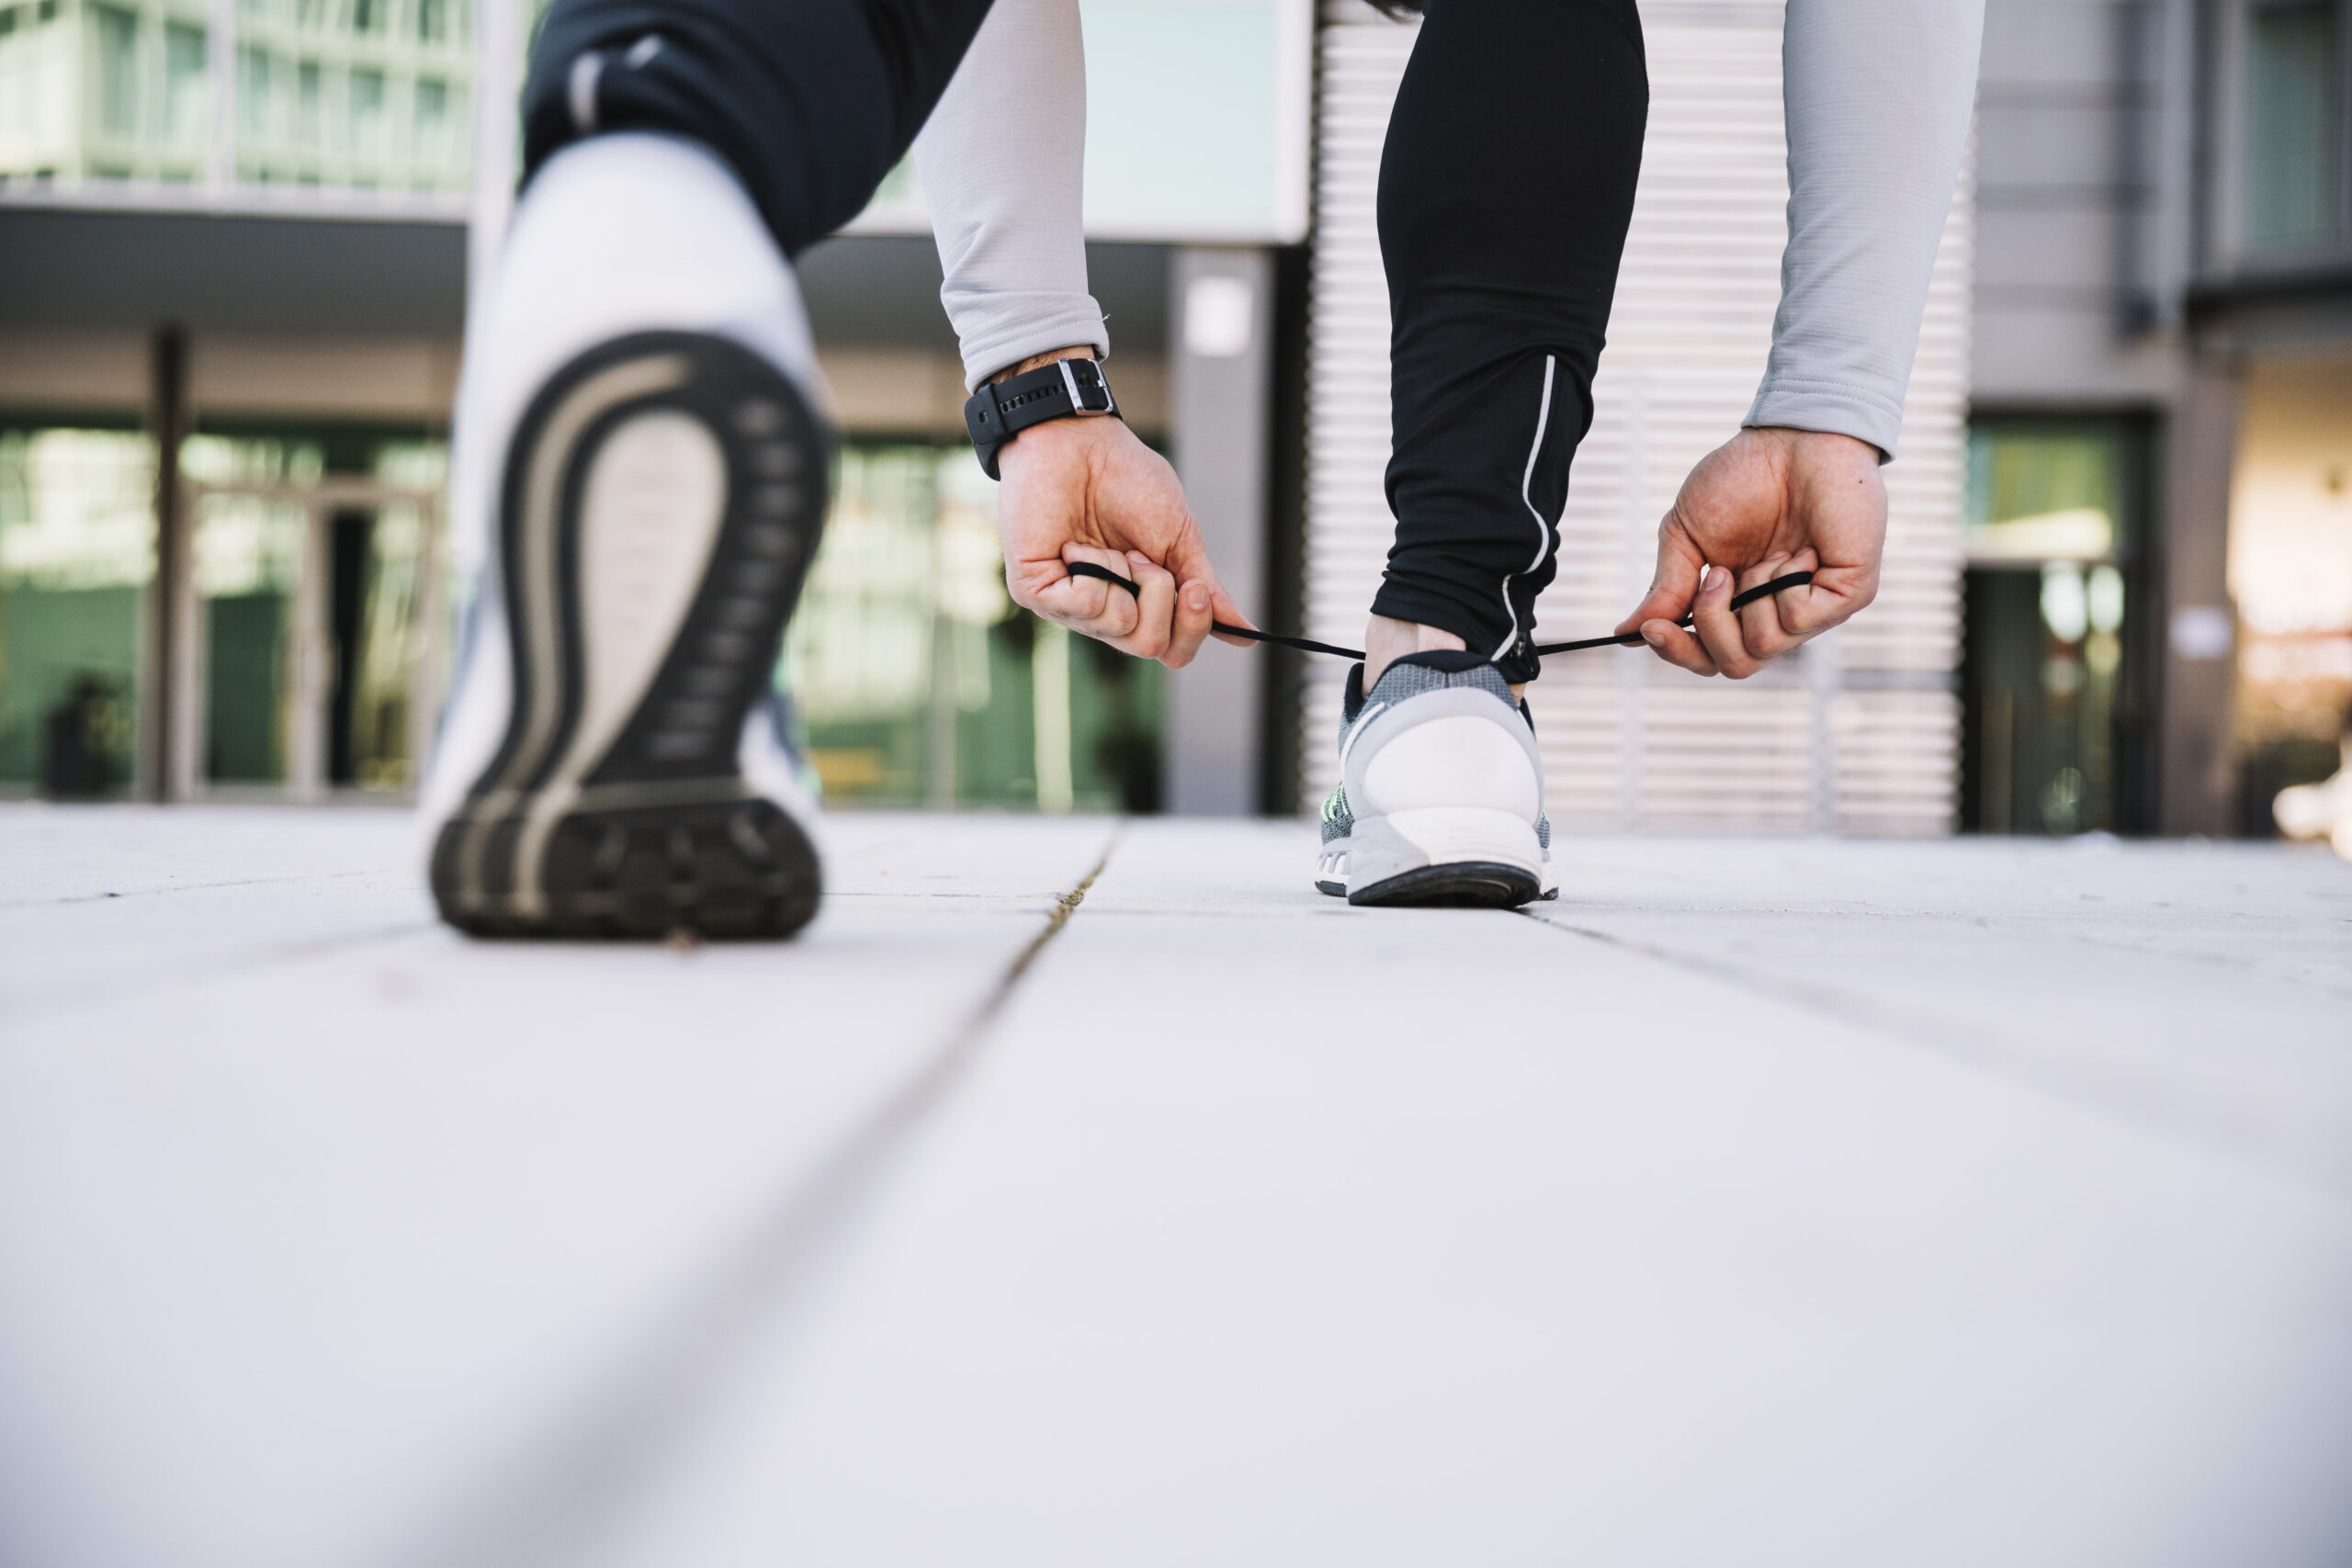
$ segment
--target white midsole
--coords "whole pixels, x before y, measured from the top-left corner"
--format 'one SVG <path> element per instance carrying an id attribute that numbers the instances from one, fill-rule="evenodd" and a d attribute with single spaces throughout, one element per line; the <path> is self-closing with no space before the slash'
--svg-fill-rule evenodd
<path id="1" fill-rule="evenodd" d="M 1378 819 L 1390 831 L 1425 854 L 1427 865 L 1476 861 L 1512 864 L 1539 874 L 1544 855 L 1532 823 L 1511 811 L 1473 807 L 1428 807 L 1389 812 Z"/>
<path id="2" fill-rule="evenodd" d="M 1354 819 L 1347 850 L 1348 885 L 1351 892 L 1377 886 L 1396 875 L 1438 865 L 1476 863 L 1501 865 L 1522 870 L 1541 884 L 1544 854 L 1532 824 L 1510 812 L 1481 807 L 1430 807 Z"/>

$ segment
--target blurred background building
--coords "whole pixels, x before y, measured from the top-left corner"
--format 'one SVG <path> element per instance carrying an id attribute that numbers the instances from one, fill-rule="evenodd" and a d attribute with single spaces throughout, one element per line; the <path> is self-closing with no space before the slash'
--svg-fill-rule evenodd
<path id="1" fill-rule="evenodd" d="M 1963 822 L 1991 831 L 2268 832 L 2276 789 L 2333 772 L 2352 677 L 2352 235 L 2346 224 L 2346 28 L 2338 0 L 1991 0 L 1979 102 L 1979 236 L 1973 373 Z"/>
<path id="2" fill-rule="evenodd" d="M 1633 652 L 1555 660 L 1535 702 L 1563 825 L 1883 832 L 2267 831 L 2270 791 L 2330 771 L 2352 675 L 2352 238 L 2346 231 L 2346 31 L 2339 0 L 1992 0 L 1976 149 L 1939 260 L 1898 464 L 1885 594 L 1861 621 L 1746 686 L 1696 682 Z M 509 102 L 527 16 L 518 0 L 0 0 L 0 791 L 183 797 L 405 791 L 429 742 L 451 626 L 442 491 L 469 273 L 490 254 L 514 159 Z M 1087 0 L 1089 252 L 1129 420 L 1178 462 L 1228 583 L 1261 624 L 1353 643 L 1385 545 L 1385 304 L 1371 215 L 1378 152 L 1413 28 L 1342 0 Z M 835 518 L 783 662 L 834 802 L 1221 812 L 1295 810 L 1327 786 L 1340 666 L 1218 646 L 1175 676 L 1036 623 L 1003 597 L 988 484 L 962 444 L 960 377 L 913 173 L 901 169 L 851 232 L 809 253 L 802 275 L 846 433 Z M 1635 227 L 1544 628 L 1566 636 L 1610 626 L 1648 578 L 1650 533 L 1685 470 L 1745 410 L 1767 346 L 1785 201 L 1775 4 L 1648 0 L 1653 119 Z"/>

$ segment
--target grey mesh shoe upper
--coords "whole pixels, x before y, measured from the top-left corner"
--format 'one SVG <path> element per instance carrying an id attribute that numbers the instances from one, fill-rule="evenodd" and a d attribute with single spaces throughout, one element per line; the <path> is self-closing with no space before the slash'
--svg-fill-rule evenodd
<path id="1" fill-rule="evenodd" d="M 1518 706 L 1498 667 L 1482 656 L 1465 652 L 1433 652 L 1408 655 L 1393 662 L 1365 698 L 1364 708 L 1396 704 L 1431 691 L 1453 689 L 1484 689 L 1510 706 Z"/>
<path id="2" fill-rule="evenodd" d="M 1369 694 L 1363 690 L 1363 664 L 1351 667 L 1344 690 L 1339 748 L 1344 757 L 1349 736 L 1358 723 L 1378 712 L 1430 692 L 1453 689 L 1484 690 L 1517 710 L 1532 731 L 1532 719 L 1524 703 L 1515 700 L 1498 665 L 1468 652 L 1440 651 L 1405 656 L 1390 665 Z M 1349 838 L 1354 822 L 1343 783 L 1329 795 L 1321 808 L 1320 835 L 1324 844 Z M 1540 814 L 1535 827 L 1541 845 L 1549 851 L 1548 816 Z"/>

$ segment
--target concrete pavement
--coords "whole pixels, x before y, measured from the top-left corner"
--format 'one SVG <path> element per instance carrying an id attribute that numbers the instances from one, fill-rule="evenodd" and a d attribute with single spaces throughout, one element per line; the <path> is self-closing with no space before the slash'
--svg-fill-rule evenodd
<path id="1" fill-rule="evenodd" d="M 432 922 L 402 819 L 370 811 L 0 809 L 0 1562 L 18 1564 L 1269 1563 L 2342 1564 L 2352 1546 L 2352 870 L 2315 850 L 2098 841 L 1566 840 L 1565 897 L 1529 915 L 1354 910 L 1307 887 L 1313 829 L 1296 825 L 855 816 L 832 820 L 826 911 L 791 945 L 680 949 L 469 943 Z"/>

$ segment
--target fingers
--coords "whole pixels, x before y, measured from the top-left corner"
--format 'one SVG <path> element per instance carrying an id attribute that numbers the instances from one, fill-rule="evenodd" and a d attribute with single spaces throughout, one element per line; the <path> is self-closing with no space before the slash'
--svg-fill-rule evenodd
<path id="1" fill-rule="evenodd" d="M 1758 601 L 1738 613 L 1729 609 L 1735 592 L 1733 574 L 1724 568 L 1709 566 L 1691 608 L 1692 632 L 1722 674 L 1736 680 L 1753 675 L 1771 656 L 1750 646 L 1745 616 L 1760 620 L 1777 614 L 1769 597 Z M 1761 567 L 1750 567 L 1747 575 L 1753 576 Z M 1769 579 L 1758 575 L 1753 581 L 1759 583 Z M 1776 622 L 1772 631 L 1777 639 L 1779 633 Z M 1785 646 L 1794 646 L 1794 639 L 1788 639 Z"/>
<path id="2" fill-rule="evenodd" d="M 1256 629 L 1254 621 L 1244 613 L 1213 577 L 1210 581 L 1211 593 L 1210 602 L 1212 619 L 1228 626 Z M 1215 633 L 1217 640 L 1231 646 L 1241 647 L 1252 646 L 1250 639 Z"/>
<path id="3" fill-rule="evenodd" d="M 1670 511 L 1661 525 L 1654 581 L 1643 600 L 1614 629 L 1620 634 L 1637 630 L 1651 649 L 1665 661 L 1701 675 L 1716 674 L 1716 666 L 1702 642 L 1677 624 L 1700 591 L 1703 561 L 1676 513 Z"/>
<path id="4" fill-rule="evenodd" d="M 1796 605 L 1790 597 L 1802 590 L 1784 590 L 1757 598 L 1736 612 L 1740 638 L 1746 652 L 1759 666 L 1800 646 L 1813 633 L 1797 625 Z M 1740 592 L 1762 586 L 1784 575 L 1811 570 L 1816 560 L 1812 551 L 1806 550 L 1794 554 L 1776 553 L 1739 574 L 1734 587 Z"/>
<path id="5" fill-rule="evenodd" d="M 1171 669 L 1190 664 L 1210 634 L 1213 622 L 1246 626 L 1253 625 L 1213 579 L 1186 582 L 1140 552 L 1122 552 L 1072 543 L 1064 547 L 1060 578 L 1048 581 L 1033 581 L 1016 599 L 1039 615 L 1138 657 L 1157 659 Z M 1121 584 L 1069 574 L 1066 564 L 1080 560 L 1101 566 L 1136 586 L 1133 595 Z M 1224 641 L 1247 646 L 1246 638 L 1220 637 Z"/>
<path id="6" fill-rule="evenodd" d="M 1621 635 L 1642 627 L 1646 639 L 1645 623 L 1661 620 L 1670 626 L 1684 615 L 1699 589 L 1703 558 L 1676 513 L 1671 511 L 1661 525 L 1654 581 L 1641 604 L 1614 629 Z"/>
<path id="7" fill-rule="evenodd" d="M 1178 581 L 1173 574 L 1146 556 L 1129 550 L 1115 565 L 1140 591 L 1135 602 L 1135 612 L 1125 633 L 1114 634 L 1085 626 L 1075 627 L 1137 658 L 1159 659 L 1170 651 L 1174 625 Z M 1112 588 L 1113 595 L 1123 600 L 1128 598 L 1125 589 Z"/>
<path id="8" fill-rule="evenodd" d="M 1692 632 L 1663 618 L 1653 618 L 1640 624 L 1638 630 L 1652 650 L 1667 662 L 1702 676 L 1712 676 L 1721 672 L 1705 647 Z"/>
<path id="9" fill-rule="evenodd" d="M 1043 617 L 1111 642 L 1136 634 L 1141 622 L 1139 600 L 1120 588 L 1097 579 L 1069 576 L 1066 562 L 1084 559 L 1136 581 L 1124 552 L 1065 542 L 1058 560 L 1039 564 L 1060 573 L 1058 579 L 1046 579 L 1042 571 L 1026 573 L 1025 592 L 1015 592 L 1016 600 Z"/>
<path id="10" fill-rule="evenodd" d="M 1196 581 L 1182 584 L 1174 600 L 1174 619 L 1168 649 L 1160 657 L 1161 662 L 1170 669 L 1182 668 L 1192 661 L 1207 636 L 1214 616 L 1213 596 L 1209 583 Z"/>

